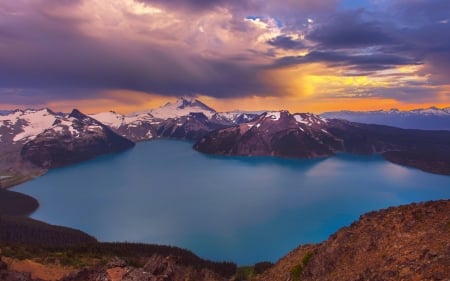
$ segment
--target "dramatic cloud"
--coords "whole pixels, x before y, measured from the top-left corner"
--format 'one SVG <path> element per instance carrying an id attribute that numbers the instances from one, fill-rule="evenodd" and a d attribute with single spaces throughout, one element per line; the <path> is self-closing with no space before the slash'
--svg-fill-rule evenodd
<path id="1" fill-rule="evenodd" d="M 285 1 L 263 0 L 238 1 L 234 0 L 170 0 L 6 0 L 0 2 L 0 104 L 29 106 L 68 101 L 104 100 L 105 92 L 116 92 L 108 97 L 122 104 L 125 93 L 139 93 L 136 102 L 142 102 L 146 94 L 159 96 L 198 95 L 205 97 L 224 99 L 231 104 L 239 104 L 239 99 L 249 101 L 258 98 L 258 104 L 264 104 L 261 99 L 279 98 L 297 102 L 339 98 L 381 98 L 405 103 L 420 101 L 424 103 L 449 104 L 450 100 L 450 1 L 426 0 L 361 1 L 360 6 L 337 0 L 289 0 Z"/>
<path id="2" fill-rule="evenodd" d="M 284 57 L 278 60 L 276 66 L 284 66 L 320 62 L 324 62 L 331 66 L 338 67 L 343 66 L 353 70 L 371 71 L 382 70 L 403 65 L 407 65 L 418 64 L 418 62 L 409 58 L 395 55 L 385 54 L 354 55 L 350 55 L 346 53 L 334 52 L 327 52 L 313 51 L 304 56 L 290 57 Z"/>

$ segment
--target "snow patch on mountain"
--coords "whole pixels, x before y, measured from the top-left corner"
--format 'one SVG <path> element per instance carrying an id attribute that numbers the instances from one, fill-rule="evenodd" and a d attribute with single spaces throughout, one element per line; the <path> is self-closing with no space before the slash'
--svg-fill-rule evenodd
<path id="1" fill-rule="evenodd" d="M 28 109 L 23 111 L 21 110 L 17 110 L 7 115 L 0 116 L 1 126 L 5 126 L 10 128 L 17 132 L 13 138 L 14 143 L 15 142 L 28 140 L 32 140 L 35 136 L 51 126 L 57 118 L 54 113 L 48 109 L 44 109 L 36 110 Z"/>
<path id="2" fill-rule="evenodd" d="M 307 126 L 316 125 L 323 125 L 327 123 L 327 121 L 326 119 L 314 114 L 310 113 L 297 113 L 293 115 L 295 116 L 294 117 L 297 122 L 303 124 Z"/>
<path id="3" fill-rule="evenodd" d="M 281 113 L 280 111 L 271 111 L 273 112 L 268 112 L 266 113 L 266 117 L 267 117 L 274 121 L 278 121 L 280 119 Z"/>
<path id="4" fill-rule="evenodd" d="M 209 107 L 198 100 L 193 98 L 187 98 L 181 97 L 177 101 L 172 103 L 170 102 L 159 108 L 155 109 L 149 111 L 153 116 L 161 119 L 166 119 L 179 117 L 188 115 L 191 113 L 202 113 L 210 119 L 216 112 L 215 110 Z"/>
<path id="5" fill-rule="evenodd" d="M 118 129 L 124 122 L 125 116 L 124 116 L 113 111 L 109 111 L 107 112 L 103 112 L 95 114 L 87 115 L 106 125 L 112 128 Z"/>

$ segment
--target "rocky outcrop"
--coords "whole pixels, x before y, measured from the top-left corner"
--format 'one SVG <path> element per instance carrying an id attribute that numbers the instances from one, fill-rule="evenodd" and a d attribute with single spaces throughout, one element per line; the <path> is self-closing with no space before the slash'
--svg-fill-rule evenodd
<path id="1" fill-rule="evenodd" d="M 350 226 L 343 228 L 333 235 L 326 241 L 320 244 L 300 247 L 290 253 L 257 279 L 261 281 L 284 281 L 288 280 L 317 281 L 341 281 L 386 280 L 450 280 L 450 200 L 439 201 L 414 204 L 392 208 L 366 214 Z"/>
<path id="2" fill-rule="evenodd" d="M 299 158 L 325 157 L 341 152 L 360 154 L 383 154 L 387 160 L 400 164 L 415 167 L 430 172 L 445 174 L 450 174 L 450 131 L 434 131 L 408 130 L 385 126 L 354 123 L 342 120 L 332 119 L 325 119 L 309 113 L 291 114 L 286 111 L 264 113 L 252 121 L 213 132 L 200 139 L 193 147 L 198 151 L 211 154 L 249 156 L 273 156 Z"/>
<path id="3" fill-rule="evenodd" d="M 61 280 L 62 281 L 94 281 L 98 280 L 113 281 L 182 281 L 186 280 L 207 281 L 224 281 L 228 279 L 215 273 L 208 269 L 199 269 L 183 264 L 177 256 L 166 256 L 154 255 L 148 259 L 144 266 L 138 268 L 129 266 L 122 260 L 115 258 L 114 262 L 109 262 L 106 266 L 89 269 L 84 269 Z"/>
<path id="4" fill-rule="evenodd" d="M 134 146 L 133 142 L 115 133 L 105 125 L 83 114 L 75 109 L 67 118 L 57 119 L 52 127 L 37 135 L 34 139 L 23 146 L 21 153 L 22 158 L 39 167 L 46 168 L 51 168 L 63 166 L 90 159 L 103 154 L 122 151 L 130 148 Z"/>

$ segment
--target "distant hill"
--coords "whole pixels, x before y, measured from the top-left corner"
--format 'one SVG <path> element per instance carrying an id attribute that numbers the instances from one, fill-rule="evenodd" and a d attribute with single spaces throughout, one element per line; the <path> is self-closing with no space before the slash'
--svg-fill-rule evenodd
<path id="1" fill-rule="evenodd" d="M 321 114 L 321 117 L 342 119 L 354 122 L 372 124 L 378 124 L 410 129 L 437 130 L 450 130 L 450 107 L 440 109 L 435 107 L 432 107 L 424 109 L 418 109 L 406 111 L 401 111 L 397 109 L 372 111 L 344 111 L 326 112 Z"/>

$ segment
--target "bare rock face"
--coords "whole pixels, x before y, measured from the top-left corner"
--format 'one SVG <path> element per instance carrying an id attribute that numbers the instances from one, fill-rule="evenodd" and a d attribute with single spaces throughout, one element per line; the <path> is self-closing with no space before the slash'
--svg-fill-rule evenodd
<path id="1" fill-rule="evenodd" d="M 83 114 L 76 109 L 66 118 L 57 119 L 53 126 L 38 135 L 23 146 L 21 153 L 22 158 L 39 167 L 46 168 L 51 168 L 63 166 L 90 159 L 103 154 L 125 150 L 134 146 L 133 142 L 115 133 L 110 129 L 101 123 Z"/>
<path id="2" fill-rule="evenodd" d="M 450 200 L 438 201 L 402 206 L 369 213 L 362 216 L 360 220 L 334 234 L 326 241 L 320 244 L 299 247 L 278 262 L 274 267 L 258 278 L 258 280 L 271 281 L 299 280 L 310 281 L 341 281 L 386 280 L 450 280 Z"/>

